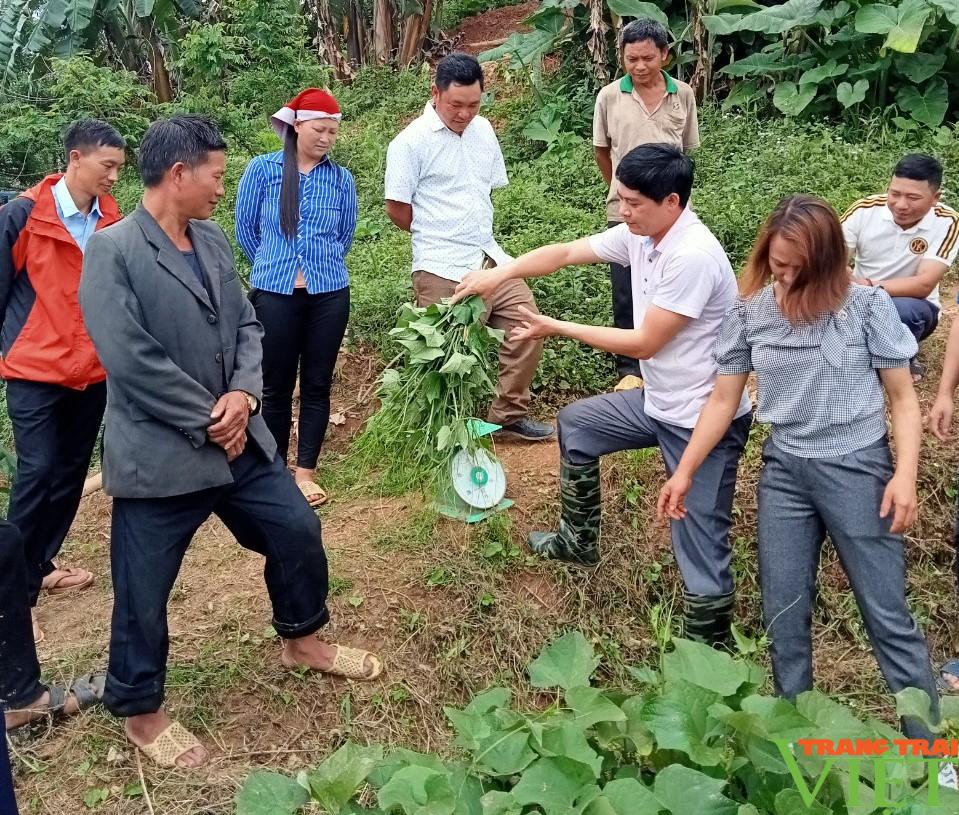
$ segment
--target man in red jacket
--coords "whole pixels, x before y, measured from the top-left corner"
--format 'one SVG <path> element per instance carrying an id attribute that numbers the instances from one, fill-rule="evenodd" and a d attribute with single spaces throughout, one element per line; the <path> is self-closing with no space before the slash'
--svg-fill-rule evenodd
<path id="1" fill-rule="evenodd" d="M 83 252 L 90 234 L 121 219 L 110 192 L 125 161 L 125 141 L 118 131 L 103 121 L 86 119 L 69 126 L 64 136 L 67 170 L 50 176 L 0 208 L 0 375 L 5 380 L 7 406 L 13 428 L 18 468 L 10 499 L 8 519 L 18 527 L 24 539 L 27 585 L 31 606 L 36 606 L 41 587 L 52 594 L 85 589 L 93 583 L 93 575 L 86 570 L 56 566 L 54 562 L 74 518 L 106 403 L 105 375 L 83 322 L 78 297 Z M 34 636 L 38 642 L 44 637 L 35 623 Z"/>

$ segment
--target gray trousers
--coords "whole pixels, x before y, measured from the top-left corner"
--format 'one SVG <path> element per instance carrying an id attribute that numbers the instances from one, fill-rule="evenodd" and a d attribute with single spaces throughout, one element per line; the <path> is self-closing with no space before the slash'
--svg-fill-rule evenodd
<path id="1" fill-rule="evenodd" d="M 752 417 L 746 414 L 733 422 L 726 434 L 697 471 L 686 499 L 687 517 L 681 521 L 671 521 L 671 535 L 674 553 L 687 593 L 715 597 L 734 590 L 729 533 L 738 462 L 747 440 Z M 635 389 L 596 396 L 575 402 L 560 411 L 558 418 L 558 431 L 561 454 L 570 463 L 580 465 L 587 464 L 608 453 L 629 449 L 660 448 L 667 471 L 671 476 L 684 451 L 693 431 L 650 418 L 644 411 L 645 389 Z"/>
<path id="2" fill-rule="evenodd" d="M 764 620 L 772 641 L 771 654 L 776 693 L 789 699 L 813 687 L 813 668 L 811 624 L 820 554 L 824 538 L 828 533 L 850 583 L 883 677 L 892 692 L 914 686 L 929 694 L 935 712 L 938 708 L 938 698 L 926 642 L 909 610 L 906 599 L 903 537 L 889 531 L 891 517 L 879 518 L 882 495 L 894 471 L 887 439 L 856 452 L 833 458 L 804 459 L 781 451 L 769 438 L 763 449 L 764 466 L 758 489 L 759 519 L 759 558 Z M 929 731 L 917 722 L 906 722 L 905 731 L 910 738 L 929 738 Z"/>

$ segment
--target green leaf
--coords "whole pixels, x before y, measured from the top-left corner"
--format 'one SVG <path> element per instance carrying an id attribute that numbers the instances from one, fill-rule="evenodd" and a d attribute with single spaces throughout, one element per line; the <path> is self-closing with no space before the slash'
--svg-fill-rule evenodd
<path id="1" fill-rule="evenodd" d="M 475 760 L 484 764 L 493 770 L 496 775 L 509 776 L 522 772 L 536 758 L 536 754 L 529 745 L 529 732 L 518 730 L 513 732 L 505 734 L 501 731 L 496 731 L 482 742 L 476 756 Z"/>
<path id="2" fill-rule="evenodd" d="M 541 751 L 544 756 L 550 757 L 563 758 L 580 763 L 590 768 L 594 778 L 599 778 L 602 770 L 602 759 L 589 744 L 586 738 L 585 732 L 578 722 L 567 721 L 556 727 L 549 727 L 544 730 L 540 742 Z"/>
<path id="3" fill-rule="evenodd" d="M 647 702 L 643 710 L 642 722 L 653 734 L 658 748 L 678 750 L 687 754 L 693 761 L 702 766 L 717 766 L 723 757 L 723 745 L 714 738 L 717 724 L 708 714 L 709 707 L 723 699 L 719 694 L 682 681 L 676 681 L 671 684 L 663 694 Z"/>
<path id="4" fill-rule="evenodd" d="M 110 790 L 104 786 L 99 788 L 91 788 L 87 789 L 83 796 L 84 805 L 89 809 L 95 809 L 109 798 Z"/>
<path id="5" fill-rule="evenodd" d="M 943 695 L 940 700 L 940 714 L 942 719 L 946 721 L 953 722 L 959 721 L 959 696 L 951 695 Z"/>
<path id="6" fill-rule="evenodd" d="M 722 36 L 736 33 L 742 30 L 742 23 L 744 16 L 740 14 L 726 13 L 710 15 L 703 16 L 702 21 L 707 30 L 712 34 Z"/>
<path id="7" fill-rule="evenodd" d="M 760 815 L 759 811 L 756 807 L 751 804 L 744 804 L 740 805 L 737 811 L 737 815 Z"/>
<path id="8" fill-rule="evenodd" d="M 953 26 L 959 27 L 959 0 L 929 0 L 932 4 L 940 9 L 944 12 L 947 19 Z"/>
<path id="9" fill-rule="evenodd" d="M 737 815 L 738 804 L 722 794 L 726 784 L 725 780 L 712 778 L 699 771 L 677 764 L 673 764 L 660 771 L 654 782 L 654 791 L 657 799 L 674 815 L 688 815 L 692 813 L 699 815 Z"/>
<path id="10" fill-rule="evenodd" d="M 489 791 L 481 799 L 483 815 L 521 815 L 522 811 L 522 807 L 516 801 L 511 793 L 499 791 Z"/>
<path id="11" fill-rule="evenodd" d="M 931 700 L 926 692 L 920 689 L 912 687 L 907 687 L 895 694 L 897 716 L 901 718 L 912 718 L 917 719 L 927 727 L 932 728 L 935 724 L 931 711 Z"/>
<path id="12" fill-rule="evenodd" d="M 814 724 L 817 728 L 816 737 L 830 739 L 863 737 L 868 739 L 874 735 L 871 729 L 861 721 L 845 706 L 818 691 L 813 690 L 802 693 L 797 697 L 795 706 L 799 714 Z"/>
<path id="13" fill-rule="evenodd" d="M 798 711 L 792 703 L 784 699 L 758 695 L 752 695 L 742 700 L 741 707 L 743 712 L 757 716 L 761 722 L 764 732 L 768 737 L 793 741 L 799 738 L 814 735 L 815 725 Z"/>
<path id="14" fill-rule="evenodd" d="M 438 452 L 449 448 L 452 437 L 452 430 L 449 425 L 443 425 L 438 432 L 436 440 Z"/>
<path id="15" fill-rule="evenodd" d="M 897 95 L 897 104 L 914 119 L 930 128 L 935 128 L 942 124 L 948 108 L 948 90 L 946 82 L 943 78 L 937 77 L 925 85 L 921 91 L 914 86 L 902 87 Z"/>
<path id="16" fill-rule="evenodd" d="M 465 710 L 459 710 L 449 707 L 445 707 L 444 712 L 451 723 L 457 734 L 456 744 L 470 751 L 478 751 L 483 741 L 492 735 L 493 729 L 491 724 L 484 715 L 475 711 Z"/>
<path id="17" fill-rule="evenodd" d="M 600 661 L 594 654 L 593 648 L 580 631 L 570 631 L 545 648 L 529 667 L 530 682 L 534 687 L 543 688 L 561 687 L 565 690 L 575 687 L 588 685 L 590 677 Z"/>
<path id="18" fill-rule="evenodd" d="M 578 726 L 585 729 L 599 722 L 621 722 L 626 720 L 626 716 L 621 708 L 608 699 L 600 689 L 582 686 L 577 686 L 569 689 L 565 695 L 566 703 L 575 713 L 575 720 Z"/>
<path id="19" fill-rule="evenodd" d="M 579 763 L 560 758 L 540 758 L 527 769 L 511 792 L 516 802 L 522 806 L 538 804 L 548 814 L 551 810 L 564 811 L 571 807 L 584 786 L 591 784 L 593 779 L 590 769 Z"/>
<path id="20" fill-rule="evenodd" d="M 463 376 L 469 373 L 477 363 L 477 359 L 471 356 L 467 356 L 455 350 L 439 370 L 439 374 L 457 374 Z"/>
<path id="21" fill-rule="evenodd" d="M 919 53 L 899 55 L 896 61 L 896 67 L 899 72 L 916 84 L 920 84 L 936 75 L 946 62 L 946 54 L 941 52 L 936 54 Z"/>
<path id="22" fill-rule="evenodd" d="M 879 3 L 864 5 L 855 14 L 855 29 L 862 33 L 887 34 L 883 48 L 912 54 L 917 48 L 925 22 L 932 10 L 924 0 L 905 0 L 899 7 L 895 7 Z"/>
<path id="23" fill-rule="evenodd" d="M 608 0 L 607 5 L 611 12 L 620 17 L 647 18 L 655 20 L 668 29 L 669 21 L 666 15 L 659 6 L 651 2 L 644 2 L 640 0 Z"/>
<path id="24" fill-rule="evenodd" d="M 861 103 L 864 99 L 869 86 L 868 80 L 861 79 L 856 81 L 854 86 L 847 82 L 839 83 L 836 94 L 838 100 L 845 110 L 852 106 Z"/>
<path id="25" fill-rule="evenodd" d="M 849 67 L 848 63 L 837 63 L 835 59 L 831 59 L 822 65 L 804 72 L 799 79 L 799 85 L 810 84 L 819 84 L 828 79 L 836 78 L 845 74 Z"/>
<path id="26" fill-rule="evenodd" d="M 737 77 L 742 77 L 756 75 L 762 76 L 811 67 L 817 63 L 814 59 L 797 56 L 784 57 L 778 54 L 771 54 L 759 52 L 750 55 L 727 65 L 719 70 L 720 74 Z"/>
<path id="27" fill-rule="evenodd" d="M 722 696 L 732 696 L 749 678 L 749 671 L 745 662 L 735 660 L 728 654 L 701 643 L 683 639 L 674 639 L 674 651 L 663 655 L 663 676 L 666 681 L 681 680 L 715 692 Z"/>
<path id="28" fill-rule="evenodd" d="M 587 815 L 657 815 L 662 811 L 662 806 L 653 793 L 638 780 L 631 778 L 624 778 L 611 781 L 602 789 L 602 799 L 609 807 L 600 810 L 595 804 L 587 811 Z"/>
<path id="29" fill-rule="evenodd" d="M 455 799 L 448 774 L 422 766 L 408 766 L 396 772 L 378 792 L 377 801 L 380 807 L 387 812 L 397 806 L 408 815 L 453 815 L 455 808 Z"/>
<path id="30" fill-rule="evenodd" d="M 822 4 L 822 0 L 786 0 L 786 2 L 768 7 L 747 16 L 742 19 L 740 30 L 761 32 L 768 34 L 781 34 L 793 28 L 808 25 L 813 22 Z"/>
<path id="31" fill-rule="evenodd" d="M 465 711 L 482 714 L 487 713 L 496 709 L 505 707 L 509 704 L 511 697 L 511 692 L 508 688 L 502 687 L 493 687 L 475 696 L 466 707 Z"/>
<path id="32" fill-rule="evenodd" d="M 784 789 L 775 796 L 774 808 L 775 815 L 833 815 L 833 810 L 814 800 L 808 808 L 799 791 L 795 789 Z"/>
<path id="33" fill-rule="evenodd" d="M 776 86 L 773 97 L 773 103 L 777 109 L 788 116 L 797 116 L 810 104 L 817 94 L 817 87 L 813 85 L 798 86 L 792 82 L 781 82 Z"/>
<path id="34" fill-rule="evenodd" d="M 756 80 L 747 80 L 742 82 L 738 82 L 727 96 L 722 103 L 722 107 L 724 111 L 730 110 L 736 108 L 746 109 L 752 104 L 764 99 L 767 95 L 766 91 Z"/>
<path id="35" fill-rule="evenodd" d="M 278 773 L 265 771 L 256 771 L 249 776 L 236 797 L 236 815 L 293 815 L 309 801 L 309 794 L 305 788 L 289 777 Z"/>
<path id="36" fill-rule="evenodd" d="M 660 678 L 657 671 L 647 666 L 630 666 L 627 669 L 630 674 L 638 683 L 643 684 L 655 685 L 659 684 Z"/>
<path id="37" fill-rule="evenodd" d="M 382 748 L 378 746 L 368 747 L 347 742 L 317 766 L 315 770 L 307 773 L 307 778 L 312 796 L 322 807 L 333 815 L 341 813 L 374 768 L 383 758 Z"/>

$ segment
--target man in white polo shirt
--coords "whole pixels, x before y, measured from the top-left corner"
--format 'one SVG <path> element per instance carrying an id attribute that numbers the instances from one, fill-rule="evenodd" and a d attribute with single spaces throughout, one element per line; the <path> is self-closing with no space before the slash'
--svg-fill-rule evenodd
<path id="1" fill-rule="evenodd" d="M 632 329 L 580 325 L 527 311 L 524 326 L 514 331 L 514 338 L 532 342 L 548 336 L 566 336 L 610 353 L 638 358 L 646 388 L 604 394 L 575 402 L 559 412 L 558 427 L 561 457 L 561 515 L 558 532 L 531 533 L 530 546 L 541 554 L 582 565 L 594 565 L 599 561 L 600 495 L 599 457 L 610 452 L 659 446 L 670 474 L 680 459 L 714 383 L 717 369 L 711 352 L 724 314 L 737 298 L 737 281 L 724 251 L 710 231 L 687 206 L 693 182 L 693 163 L 678 146 L 648 143 L 630 150 L 617 167 L 622 224 L 586 239 L 542 247 L 498 268 L 471 272 L 457 289 L 457 297 L 489 294 L 513 280 L 548 275 L 567 265 L 617 262 L 631 268 L 634 324 Z M 672 545 L 686 588 L 685 632 L 688 636 L 717 645 L 728 638 L 734 595 L 729 528 L 738 462 L 748 436 L 751 419 L 750 401 L 744 392 L 735 422 L 711 455 L 706 474 L 697 473 L 695 507 L 684 520 L 671 522 Z"/>
<path id="2" fill-rule="evenodd" d="M 412 233 L 412 281 L 417 306 L 429 305 L 452 295 L 457 285 L 471 269 L 504 264 L 511 260 L 493 238 L 493 209 L 490 191 L 508 185 L 503 155 L 491 124 L 478 114 L 484 85 L 482 70 L 474 56 L 455 52 L 439 62 L 430 100 L 422 114 L 395 137 L 388 147 L 385 178 L 386 212 L 396 226 Z M 535 299 L 526 283 L 516 279 L 485 300 L 489 325 L 507 331 L 500 350 L 497 394 L 488 414 L 489 421 L 502 426 L 504 431 L 531 441 L 547 440 L 555 434 L 551 425 L 533 420 L 527 415 L 530 399 L 530 386 L 542 353 L 542 342 L 515 342 L 509 335 L 521 316 L 520 308 L 536 311 Z"/>
<path id="3" fill-rule="evenodd" d="M 859 200 L 842 216 L 843 231 L 854 267 L 855 282 L 869 286 L 882 286 L 890 294 L 903 322 L 919 343 L 929 336 L 938 324 L 940 309 L 939 282 L 959 254 L 959 214 L 940 203 L 942 165 L 930 155 L 912 154 L 902 158 L 896 166 L 886 193 Z M 924 371 L 915 358 L 910 366 L 917 379 Z"/>

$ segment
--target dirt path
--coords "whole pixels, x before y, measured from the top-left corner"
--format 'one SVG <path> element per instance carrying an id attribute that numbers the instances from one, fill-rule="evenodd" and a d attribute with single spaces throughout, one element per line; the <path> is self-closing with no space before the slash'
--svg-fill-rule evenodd
<path id="1" fill-rule="evenodd" d="M 453 36 L 461 36 L 459 49 L 475 55 L 502 44 L 512 33 L 530 31 L 529 26 L 521 23 L 541 5 L 535 0 L 519 5 L 496 8 L 464 20 L 456 30 Z"/>

